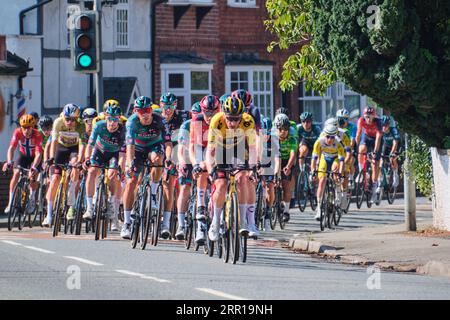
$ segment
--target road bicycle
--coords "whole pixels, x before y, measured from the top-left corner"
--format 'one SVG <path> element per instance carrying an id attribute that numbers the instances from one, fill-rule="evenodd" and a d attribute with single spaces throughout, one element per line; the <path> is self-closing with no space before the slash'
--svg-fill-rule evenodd
<path id="1" fill-rule="evenodd" d="M 306 157 L 305 160 L 304 167 L 300 168 L 300 172 L 297 178 L 296 189 L 296 201 L 298 205 L 301 212 L 305 212 L 304 211 L 306 207 L 308 199 L 312 210 L 315 211 L 317 206 L 316 189 L 314 184 L 310 182 L 311 170 L 310 165 L 311 157 Z"/>
<path id="2" fill-rule="evenodd" d="M 31 229 L 31 214 L 27 213 L 27 206 L 29 198 L 30 186 L 30 182 L 28 176 L 30 169 L 24 168 L 20 166 L 17 166 L 14 168 L 19 170 L 19 179 L 13 191 L 13 196 L 10 209 L 8 216 L 8 230 L 12 231 L 17 220 L 17 227 L 21 231 L 27 221 Z"/>
<path id="3" fill-rule="evenodd" d="M 358 174 L 355 180 L 355 186 L 356 204 L 358 209 L 360 209 L 364 200 L 364 196 L 366 199 L 367 207 L 371 208 L 372 204 L 371 200 L 372 196 L 372 188 L 373 184 L 372 177 L 372 168 L 371 164 L 375 161 L 372 158 L 371 154 L 367 155 L 367 153 L 362 153 L 364 159 L 364 163 L 362 168 Z"/>

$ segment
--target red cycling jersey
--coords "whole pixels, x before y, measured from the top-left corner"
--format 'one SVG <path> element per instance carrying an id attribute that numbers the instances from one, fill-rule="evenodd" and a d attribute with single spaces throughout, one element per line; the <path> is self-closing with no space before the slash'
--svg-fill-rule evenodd
<path id="1" fill-rule="evenodd" d="M 30 138 L 26 138 L 22 132 L 21 128 L 17 128 L 14 132 L 10 144 L 14 149 L 20 144 L 19 152 L 27 157 L 33 157 L 36 155 L 36 151 L 43 154 L 43 150 L 42 146 L 43 142 L 42 135 L 38 130 L 32 128 L 32 133 Z"/>
<path id="2" fill-rule="evenodd" d="M 203 114 L 199 114 L 192 118 L 192 120 L 190 126 L 190 143 L 194 143 L 196 145 L 200 145 L 204 148 L 208 147 L 207 146 L 208 140 L 208 134 L 209 126 L 204 119 L 204 118 Z"/>
<path id="3" fill-rule="evenodd" d="M 358 133 L 362 131 L 365 135 L 372 138 L 376 138 L 377 133 L 383 134 L 382 133 L 382 129 L 381 122 L 379 118 L 374 118 L 372 122 L 373 123 L 369 125 L 365 120 L 364 117 L 360 117 L 357 124 L 357 129 Z"/>

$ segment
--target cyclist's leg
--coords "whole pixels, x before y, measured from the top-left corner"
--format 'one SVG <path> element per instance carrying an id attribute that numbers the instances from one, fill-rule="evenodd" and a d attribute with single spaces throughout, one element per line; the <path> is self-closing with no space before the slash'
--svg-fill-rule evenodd
<path id="1" fill-rule="evenodd" d="M 292 171 L 289 176 L 286 176 L 282 170 L 281 174 L 283 193 L 283 201 L 281 202 L 283 207 L 284 220 L 287 222 L 289 219 L 289 206 L 291 197 L 291 193 L 295 182 L 293 178 Z M 285 168 L 288 162 L 287 158 L 286 160 L 282 160 L 281 165 L 281 169 Z"/>
<path id="2" fill-rule="evenodd" d="M 77 189 L 79 181 L 79 169 L 77 168 L 73 168 L 71 172 L 69 188 L 68 192 L 67 203 L 69 206 L 69 208 L 67 216 L 68 220 L 72 220 L 75 216 L 75 210 L 74 206 L 76 201 Z M 71 165 L 75 165 L 77 163 L 78 147 L 79 146 L 74 146 L 76 147 L 71 147 L 70 162 Z"/>
<path id="3" fill-rule="evenodd" d="M 312 150 L 312 148 L 310 148 L 309 147 L 307 143 L 303 138 L 299 146 L 299 161 L 300 173 L 303 169 L 304 171 L 305 158 L 309 155 L 310 149 Z"/>
<path id="4" fill-rule="evenodd" d="M 365 164 L 364 165 L 365 158 L 364 154 L 366 154 L 370 152 L 368 145 L 367 136 L 363 133 L 362 132 L 361 139 L 358 150 L 358 159 L 359 171 L 361 172 Z"/>
<path id="5" fill-rule="evenodd" d="M 228 183 L 226 175 L 223 171 L 217 171 L 215 175 L 212 197 L 211 199 L 214 210 L 213 220 L 208 235 L 211 241 L 217 241 L 220 223 L 220 216 L 225 204 Z M 194 240 L 197 242 L 204 240 L 203 233 L 200 229 L 201 225 L 200 220 L 198 223 L 196 239 Z"/>
<path id="6" fill-rule="evenodd" d="M 176 235 L 178 239 L 184 238 L 185 217 L 185 213 L 188 208 L 188 204 L 191 190 L 192 180 L 192 165 L 187 165 L 185 169 L 186 175 L 184 178 L 179 172 L 179 178 L 178 183 L 179 181 L 180 190 L 179 195 L 177 201 L 178 223 L 178 227 Z"/>
<path id="7" fill-rule="evenodd" d="M 14 169 L 13 171 L 13 175 L 10 181 L 9 192 L 9 199 L 7 207 L 7 212 L 9 212 L 11 203 L 12 202 L 13 194 L 14 189 L 18 182 L 20 177 L 20 173 L 18 169 Z M 23 165 L 26 165 L 28 161 L 24 155 L 20 154 L 19 157 L 16 162 L 16 165 L 23 167 L 26 167 Z"/>
<path id="8" fill-rule="evenodd" d="M 138 184 L 138 178 L 140 174 L 143 170 L 143 164 L 146 158 L 148 153 L 144 150 L 136 150 L 135 153 L 134 165 L 135 167 L 135 172 L 131 173 L 127 172 L 126 175 L 126 182 L 123 196 L 124 210 L 124 225 L 122 231 L 130 226 L 131 222 L 131 215 L 135 198 L 135 191 Z"/>
<path id="9" fill-rule="evenodd" d="M 263 181 L 263 186 L 265 190 L 264 200 L 262 201 L 266 201 L 266 205 L 264 215 L 264 227 L 267 231 L 270 227 L 270 212 L 268 209 L 272 207 L 274 203 L 275 199 L 275 192 L 274 177 L 273 175 L 271 176 L 264 176 L 262 177 Z"/>
<path id="10" fill-rule="evenodd" d="M 109 203 L 108 208 L 108 215 L 113 219 L 111 220 L 116 220 L 116 215 L 118 214 L 119 208 L 115 206 L 117 205 L 116 197 L 120 197 L 120 186 L 119 165 L 118 161 L 119 157 L 118 151 L 113 153 L 106 153 L 105 157 L 106 163 L 111 169 L 107 170 L 108 180 L 108 188 L 110 192 L 108 200 Z"/>

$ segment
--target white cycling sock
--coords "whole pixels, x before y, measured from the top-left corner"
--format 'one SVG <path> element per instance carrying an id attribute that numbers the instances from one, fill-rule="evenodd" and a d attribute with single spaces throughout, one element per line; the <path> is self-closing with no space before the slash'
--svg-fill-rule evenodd
<path id="1" fill-rule="evenodd" d="M 197 196 L 197 205 L 198 207 L 203 206 L 205 206 L 205 201 L 206 189 L 198 189 Z"/>
<path id="2" fill-rule="evenodd" d="M 247 220 L 249 224 L 250 225 L 254 226 L 255 224 L 255 210 L 256 204 L 250 204 L 248 205 L 247 206 Z"/>
<path id="3" fill-rule="evenodd" d="M 245 228 L 247 225 L 247 220 L 246 222 L 247 214 L 247 204 L 241 204 L 239 205 L 240 213 L 240 224 L 241 228 Z"/>
<path id="4" fill-rule="evenodd" d="M 163 221 L 162 225 L 166 227 L 169 227 L 170 226 L 170 222 L 171 216 L 172 213 L 168 211 L 164 211 L 163 217 Z"/>
<path id="5" fill-rule="evenodd" d="M 11 206 L 11 203 L 13 199 L 13 194 L 15 193 L 11 192 L 10 191 L 9 198 L 8 206 Z"/>
<path id="6" fill-rule="evenodd" d="M 92 197 L 88 197 L 86 198 L 87 202 L 87 209 L 88 211 L 91 207 L 92 209 L 93 203 L 93 199 Z"/>
<path id="7" fill-rule="evenodd" d="M 131 209 L 130 211 L 125 210 L 124 213 L 124 219 L 125 224 L 131 224 L 131 211 L 132 213 Z"/>
<path id="8" fill-rule="evenodd" d="M 185 225 L 185 212 L 179 212 L 178 215 L 178 223 L 180 227 L 184 227 Z"/>
<path id="9" fill-rule="evenodd" d="M 47 216 L 49 220 L 49 223 L 52 219 L 53 209 L 53 201 L 48 201 L 47 206 Z"/>
<path id="10" fill-rule="evenodd" d="M 217 225 L 220 224 L 220 216 L 222 212 L 223 208 L 216 208 L 215 207 L 214 212 L 212 223 L 213 225 Z"/>

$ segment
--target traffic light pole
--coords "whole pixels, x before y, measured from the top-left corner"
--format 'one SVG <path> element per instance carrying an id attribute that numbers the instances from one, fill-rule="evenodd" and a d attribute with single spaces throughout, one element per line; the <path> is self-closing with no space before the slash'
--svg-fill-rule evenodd
<path id="1" fill-rule="evenodd" d="M 102 9 L 101 0 L 94 0 L 94 11 L 98 12 L 97 27 L 96 25 L 97 31 L 97 37 L 96 35 L 97 43 L 96 42 L 97 50 L 97 54 L 98 72 L 94 75 L 96 92 L 96 109 L 98 113 L 103 112 L 102 107 L 104 99 L 103 96 L 103 87 L 102 56 L 102 26 L 101 28 L 102 14 L 101 16 Z"/>

